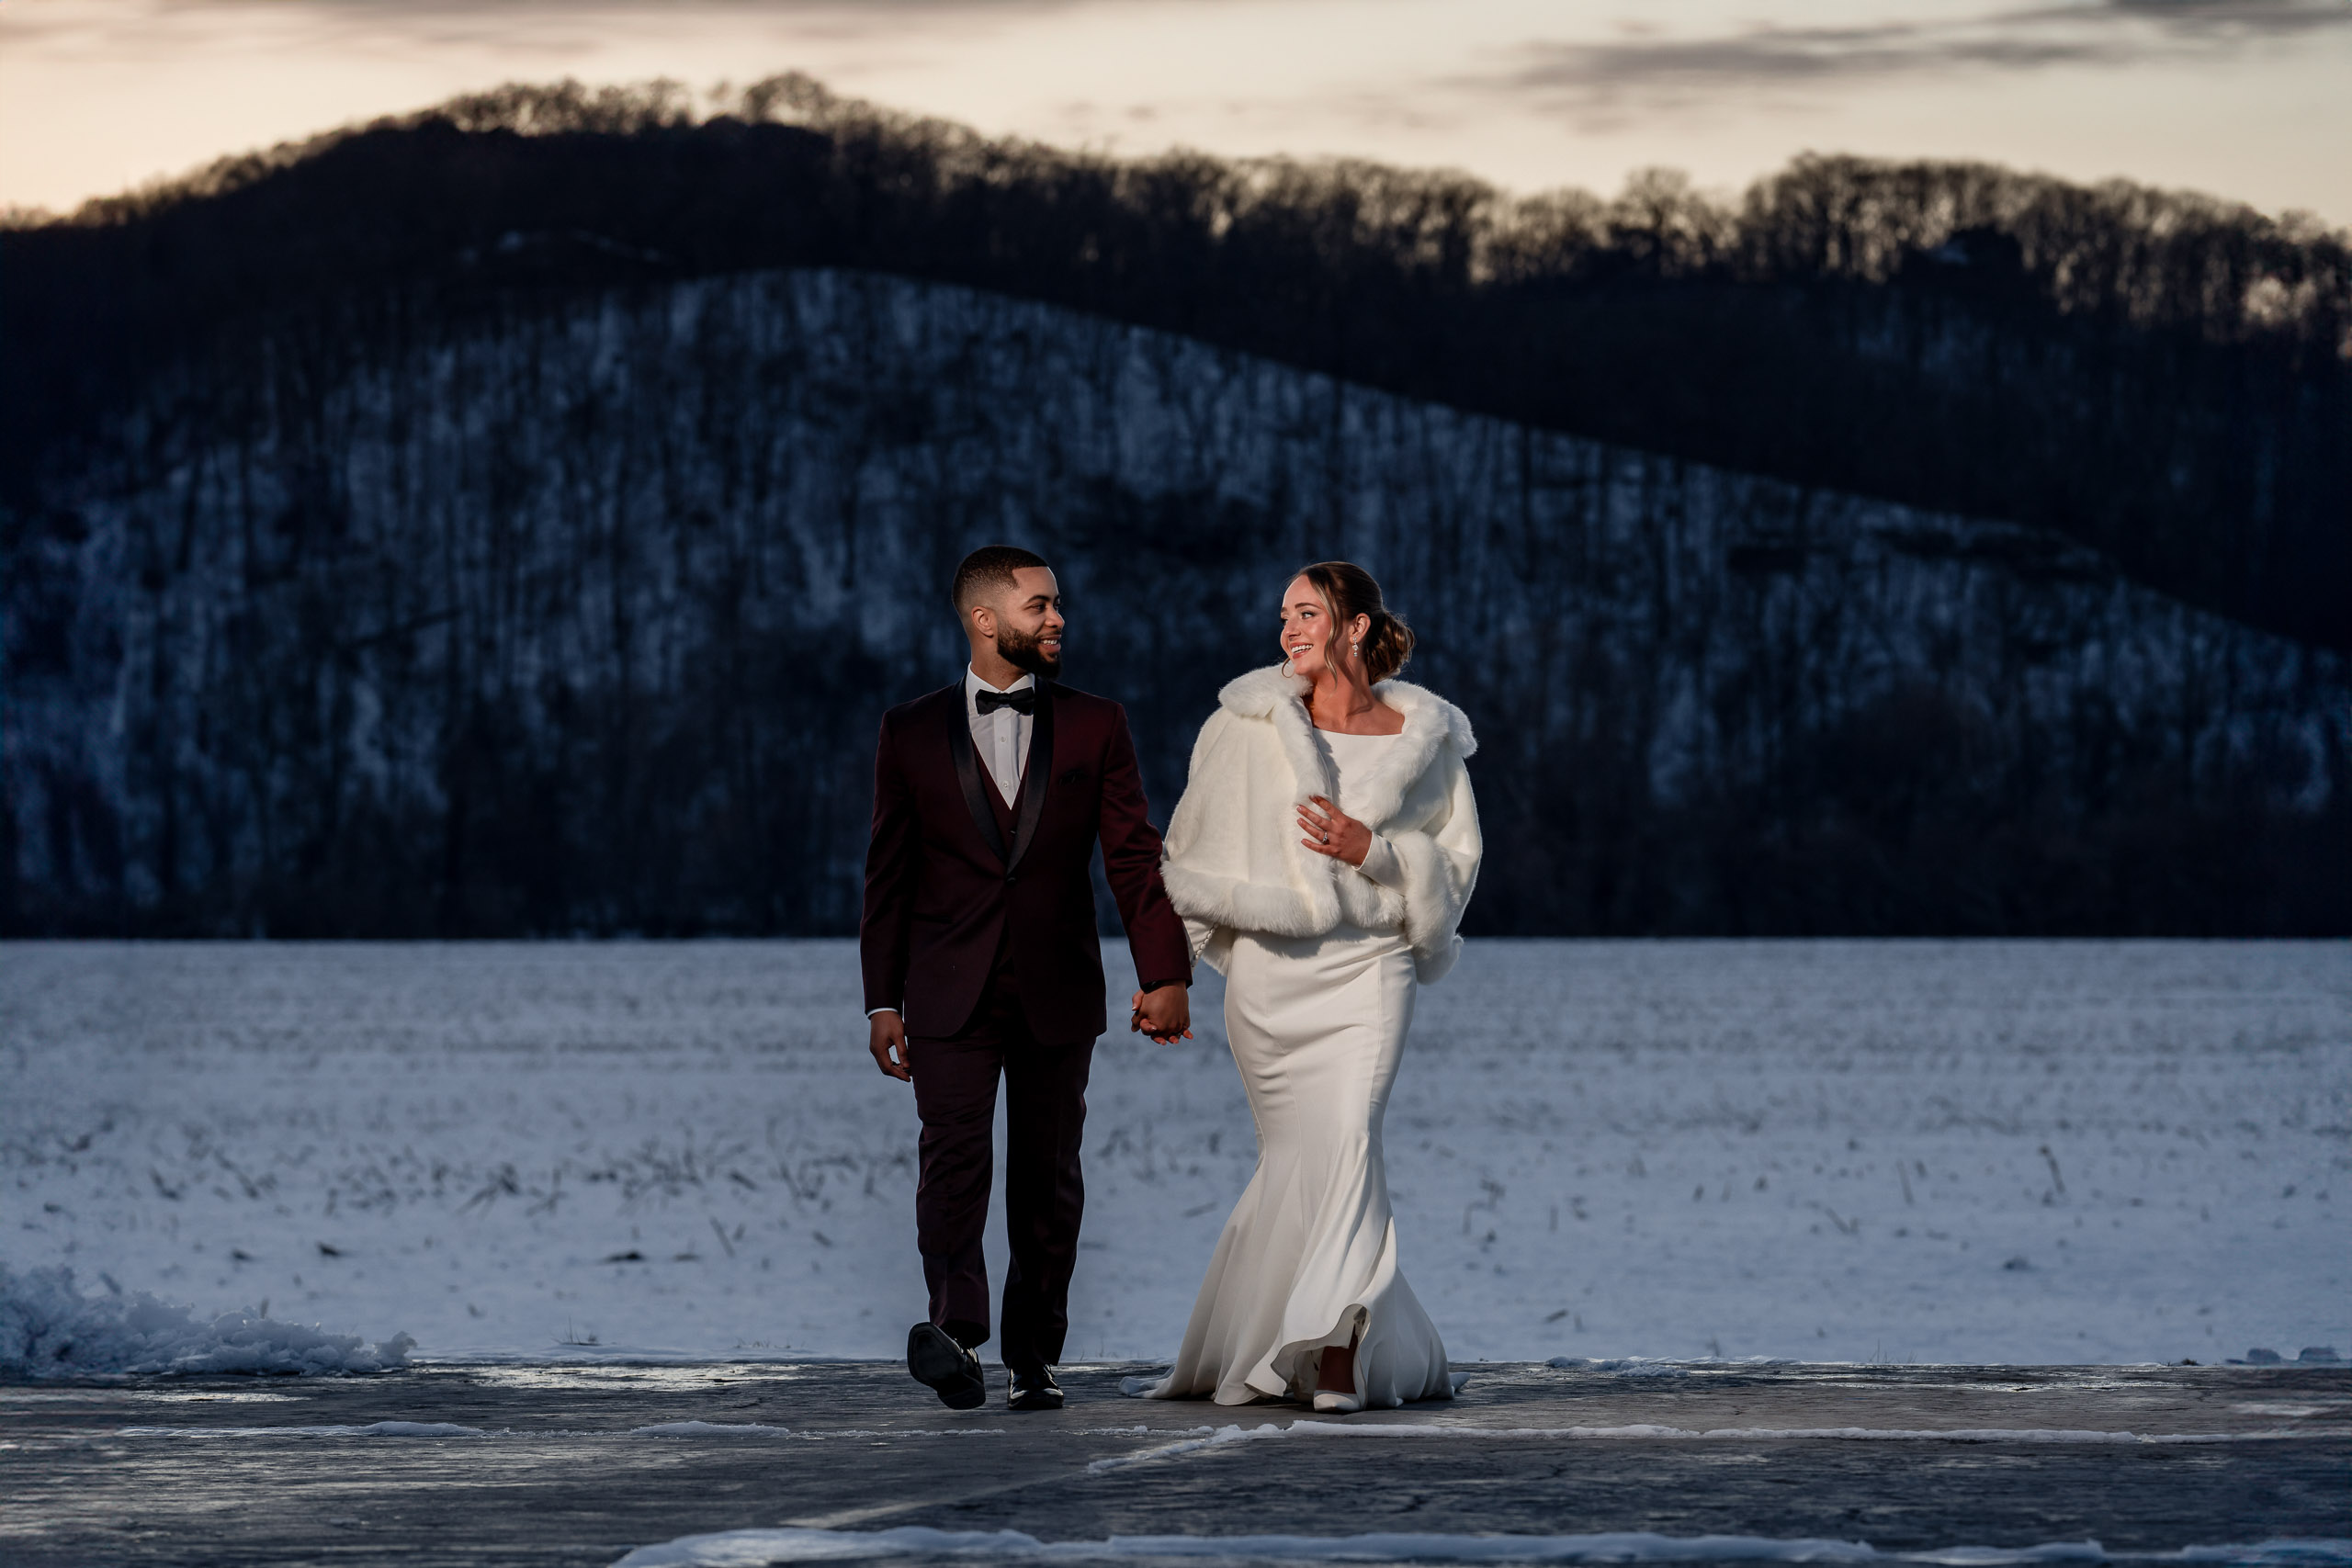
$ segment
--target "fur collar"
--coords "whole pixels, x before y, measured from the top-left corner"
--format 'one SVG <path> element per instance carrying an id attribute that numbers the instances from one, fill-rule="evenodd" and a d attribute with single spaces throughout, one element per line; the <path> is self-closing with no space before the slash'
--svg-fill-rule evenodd
<path id="1" fill-rule="evenodd" d="M 1476 753 L 1476 742 L 1470 722 L 1458 707 L 1419 686 L 1391 678 L 1373 687 L 1376 699 L 1404 714 L 1406 723 L 1396 747 L 1384 751 L 1379 768 L 1351 793 L 1351 814 L 1377 829 L 1400 809 L 1406 794 L 1433 761 L 1441 745 L 1450 739 L 1464 761 Z M 1239 716 L 1269 719 L 1273 725 L 1295 776 L 1296 798 L 1303 800 L 1315 794 L 1336 797 L 1336 778 L 1323 749 L 1317 746 L 1303 698 L 1309 685 L 1304 678 L 1283 676 L 1280 665 L 1248 671 L 1227 684 L 1218 694 L 1221 706 Z"/>

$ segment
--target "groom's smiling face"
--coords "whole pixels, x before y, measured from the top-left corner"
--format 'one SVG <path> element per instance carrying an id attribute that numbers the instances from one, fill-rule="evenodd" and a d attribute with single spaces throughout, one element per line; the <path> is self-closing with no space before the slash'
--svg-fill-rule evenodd
<path id="1" fill-rule="evenodd" d="M 1014 667 L 1041 678 L 1055 678 L 1060 673 L 1065 624 L 1057 581 L 1050 569 L 1033 567 L 1015 570 L 1012 587 L 1001 591 L 987 607 L 992 617 L 999 655 Z"/>

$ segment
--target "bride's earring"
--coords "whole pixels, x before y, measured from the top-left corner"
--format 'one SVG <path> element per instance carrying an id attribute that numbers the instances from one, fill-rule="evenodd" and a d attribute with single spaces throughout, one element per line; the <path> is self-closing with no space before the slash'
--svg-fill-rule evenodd
<path id="1" fill-rule="evenodd" d="M 1280 673 L 1285 679 L 1295 678 L 1295 674 L 1290 658 L 1286 655 L 1280 668 Z"/>

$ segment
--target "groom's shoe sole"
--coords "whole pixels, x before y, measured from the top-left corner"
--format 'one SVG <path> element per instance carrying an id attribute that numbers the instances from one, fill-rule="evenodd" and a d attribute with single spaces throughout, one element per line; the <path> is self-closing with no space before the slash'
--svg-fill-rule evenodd
<path id="1" fill-rule="evenodd" d="M 976 1356 L 935 1325 L 927 1322 L 915 1325 L 910 1333 L 907 1367 L 915 1380 L 933 1389 L 948 1407 L 960 1410 L 977 1408 L 987 1403 L 985 1382 Z"/>

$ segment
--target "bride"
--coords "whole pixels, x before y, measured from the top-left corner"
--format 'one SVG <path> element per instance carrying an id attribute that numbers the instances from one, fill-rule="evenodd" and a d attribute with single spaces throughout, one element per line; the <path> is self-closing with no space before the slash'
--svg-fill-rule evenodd
<path id="1" fill-rule="evenodd" d="M 1395 680 L 1415 641 L 1368 573 L 1348 562 L 1308 566 L 1285 589 L 1281 613 L 1282 665 L 1244 674 L 1225 687 L 1193 749 L 1189 781 L 1166 835 L 1165 885 L 1191 935 L 1193 952 L 1227 975 L 1226 1027 L 1258 1128 L 1260 1164 L 1219 1238 L 1171 1372 L 1144 1393 L 1158 1398 L 1212 1396 L 1221 1404 L 1286 1396 L 1340 1413 L 1453 1393 L 1442 1340 L 1401 1274 L 1382 1149 L 1382 1122 L 1420 984 L 1442 978 L 1462 946 L 1455 931 L 1479 871 L 1481 838 L 1465 762 L 1476 745 L 1461 710 L 1421 688 Z"/>

